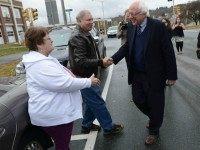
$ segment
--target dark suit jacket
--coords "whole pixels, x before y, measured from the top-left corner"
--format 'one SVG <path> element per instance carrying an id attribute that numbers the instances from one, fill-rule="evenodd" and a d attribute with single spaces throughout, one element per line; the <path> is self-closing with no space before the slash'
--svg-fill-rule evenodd
<path id="1" fill-rule="evenodd" d="M 177 69 L 175 56 L 173 46 L 164 24 L 157 20 L 151 19 L 152 18 L 147 18 L 147 27 L 149 28 L 149 32 L 147 36 L 147 41 L 144 47 L 145 47 L 143 52 L 145 64 L 145 70 L 150 85 L 153 89 L 158 90 L 166 85 L 165 84 L 166 79 L 172 80 L 176 80 L 177 78 Z M 119 50 L 112 56 L 114 63 L 115 64 L 116 64 L 125 57 L 128 57 L 128 83 L 132 85 L 132 80 L 134 72 L 134 65 L 133 47 L 136 29 L 135 25 L 134 27 L 131 23 L 129 24 L 128 25 L 127 40 L 125 44 L 121 46 Z"/>

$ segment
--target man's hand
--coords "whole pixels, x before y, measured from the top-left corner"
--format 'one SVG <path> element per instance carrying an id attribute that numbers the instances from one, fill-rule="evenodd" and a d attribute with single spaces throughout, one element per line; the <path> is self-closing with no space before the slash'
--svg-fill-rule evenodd
<path id="1" fill-rule="evenodd" d="M 105 57 L 103 60 L 103 66 L 106 67 L 107 67 L 113 64 L 113 59 L 111 58 Z"/>
<path id="2" fill-rule="evenodd" d="M 176 83 L 176 80 L 168 80 L 167 78 L 166 83 L 166 85 L 172 86 L 173 85 Z"/>

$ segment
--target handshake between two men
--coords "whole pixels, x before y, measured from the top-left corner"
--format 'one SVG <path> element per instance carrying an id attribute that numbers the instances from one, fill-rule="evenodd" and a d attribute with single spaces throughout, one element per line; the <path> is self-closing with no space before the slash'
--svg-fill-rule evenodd
<path id="1" fill-rule="evenodd" d="M 106 57 L 102 59 L 103 61 L 103 65 L 104 67 L 108 67 L 113 64 L 113 59 L 111 58 Z"/>

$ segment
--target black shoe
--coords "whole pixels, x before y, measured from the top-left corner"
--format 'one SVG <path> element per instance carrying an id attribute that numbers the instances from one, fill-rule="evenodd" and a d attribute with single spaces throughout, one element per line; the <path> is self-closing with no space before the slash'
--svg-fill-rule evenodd
<path id="1" fill-rule="evenodd" d="M 123 131 L 124 127 L 122 124 L 114 124 L 113 127 L 114 128 L 108 131 L 105 131 L 104 133 L 104 137 L 111 137 L 117 134 L 119 134 Z"/>
<path id="2" fill-rule="evenodd" d="M 89 128 L 85 127 L 82 126 L 81 133 L 85 134 L 89 134 L 91 130 L 92 131 L 100 131 L 101 129 L 102 128 L 98 125 L 92 124 L 93 125 Z"/>

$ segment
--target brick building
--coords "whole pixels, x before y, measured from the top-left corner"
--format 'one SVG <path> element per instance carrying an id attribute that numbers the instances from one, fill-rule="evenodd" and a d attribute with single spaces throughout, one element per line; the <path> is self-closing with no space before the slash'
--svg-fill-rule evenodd
<path id="1" fill-rule="evenodd" d="M 17 40 L 20 40 L 20 42 L 23 38 L 24 32 L 26 28 L 26 24 L 22 16 L 22 10 L 23 8 L 21 0 L 12 0 L 14 9 L 14 15 L 16 19 L 16 24 L 17 24 L 15 27 L 14 23 L 14 19 L 12 11 L 11 6 L 10 0 L 0 0 L 0 44 L 11 43 L 19 41 Z M 16 26 L 17 26 L 17 28 L 19 35 L 19 39 L 17 35 Z"/>

